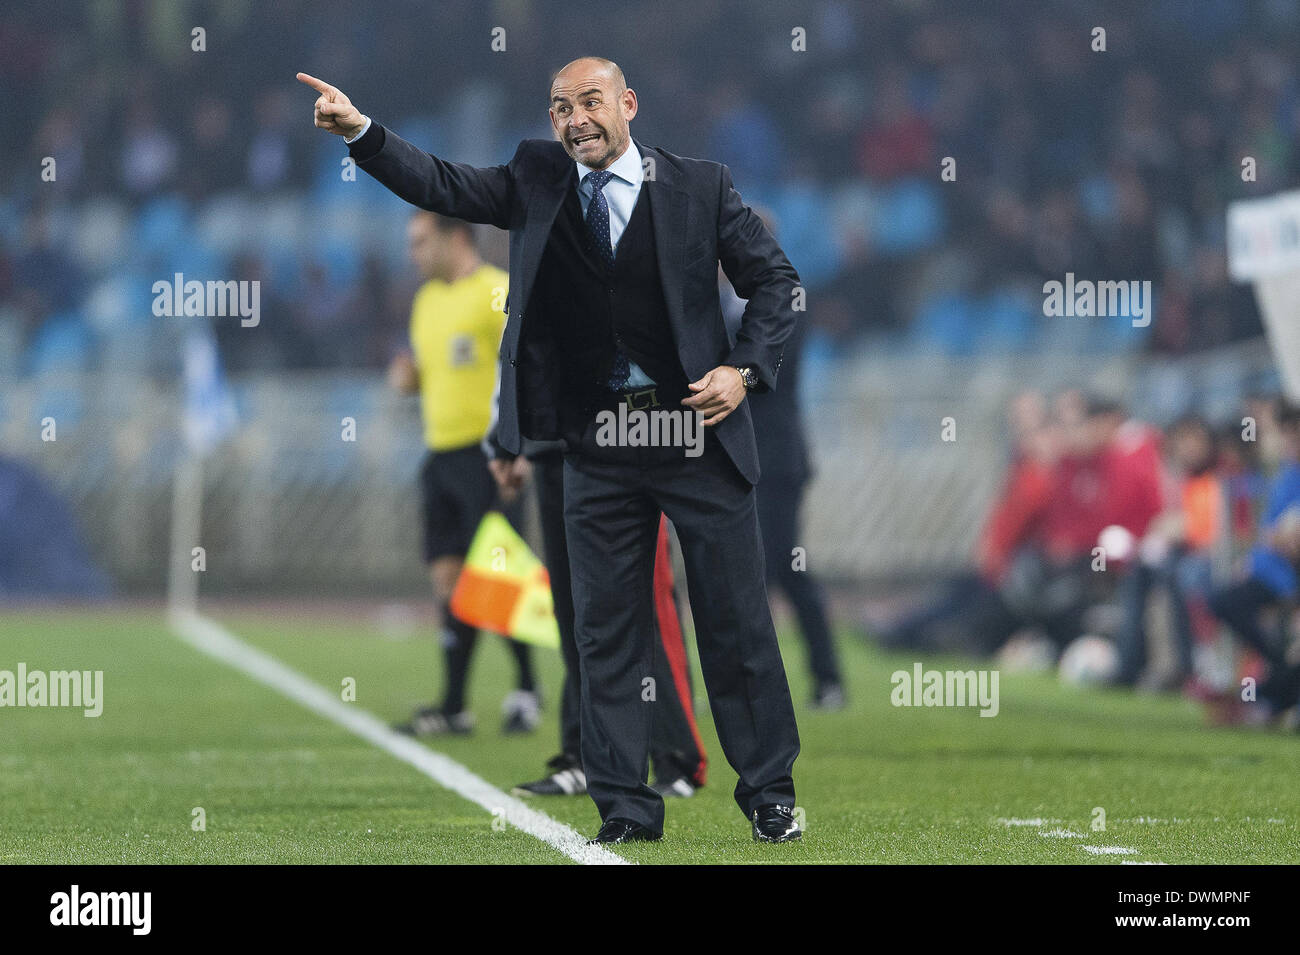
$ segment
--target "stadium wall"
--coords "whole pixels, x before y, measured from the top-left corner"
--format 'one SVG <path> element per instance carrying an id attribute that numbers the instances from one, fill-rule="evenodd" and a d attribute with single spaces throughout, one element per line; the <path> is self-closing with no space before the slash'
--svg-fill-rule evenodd
<path id="1" fill-rule="evenodd" d="M 1084 387 L 1127 399 L 1148 420 L 1162 425 L 1192 406 L 1220 422 L 1237 414 L 1242 396 L 1276 387 L 1276 374 L 1265 343 L 1258 341 L 1168 362 L 1134 357 L 1082 359 L 1076 354 L 968 358 L 886 354 L 808 364 L 804 405 L 817 471 L 802 509 L 809 569 L 833 583 L 915 580 L 964 566 L 1005 468 L 1008 442 L 1002 411 L 1018 389 Z M 240 426 L 204 463 L 202 541 L 207 561 L 201 591 L 208 595 L 424 596 L 428 584 L 419 559 L 417 472 L 422 452 L 416 403 L 396 396 L 372 376 L 279 372 L 235 379 Z M 161 596 L 166 578 L 173 475 L 184 446 L 179 427 L 181 398 L 175 384 L 106 375 L 46 376 L 20 381 L 0 398 L 0 452 L 37 468 L 76 514 L 89 550 L 123 595 Z M 56 440 L 42 440 L 42 420 L 56 420 Z M 356 420 L 355 441 L 344 440 L 344 417 Z M 943 440 L 944 418 L 953 418 L 954 440 Z"/>

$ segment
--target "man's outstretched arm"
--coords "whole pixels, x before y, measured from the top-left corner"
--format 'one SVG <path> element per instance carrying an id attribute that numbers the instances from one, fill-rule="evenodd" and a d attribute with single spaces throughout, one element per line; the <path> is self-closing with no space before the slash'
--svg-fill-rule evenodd
<path id="1" fill-rule="evenodd" d="M 510 208 L 515 180 L 505 165 L 483 168 L 442 160 L 417 148 L 361 114 L 342 91 L 319 79 L 300 72 L 296 78 L 319 93 L 314 109 L 315 126 L 345 138 L 357 165 L 401 198 L 423 209 L 471 222 L 491 224 L 503 229 L 510 227 Z"/>

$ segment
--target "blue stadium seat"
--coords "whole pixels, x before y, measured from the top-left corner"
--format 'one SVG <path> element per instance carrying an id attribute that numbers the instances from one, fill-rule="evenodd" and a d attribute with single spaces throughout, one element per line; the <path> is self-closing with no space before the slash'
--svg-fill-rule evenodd
<path id="1" fill-rule="evenodd" d="M 194 231 L 188 230 L 168 248 L 163 261 L 164 275 L 169 278 L 176 273 L 182 273 L 187 281 L 192 279 L 202 281 L 235 278 L 229 274 L 229 267 L 226 259 L 201 242 Z"/>
<path id="2" fill-rule="evenodd" d="M 1107 176 L 1098 174 L 1087 177 L 1079 185 L 1077 191 L 1080 204 L 1086 217 L 1094 223 L 1108 223 L 1114 219 L 1116 212 L 1115 186 Z"/>
<path id="3" fill-rule="evenodd" d="M 746 200 L 768 206 L 777 220 L 779 232 L 779 242 L 806 285 L 815 286 L 833 278 L 843 266 L 843 254 L 832 228 L 828 227 L 834 211 L 829 196 L 825 190 L 806 182 L 797 182 L 770 191 L 755 189 L 745 194 Z"/>
<path id="4" fill-rule="evenodd" d="M 76 311 L 67 311 L 52 315 L 38 328 L 27 351 L 25 366 L 28 373 L 37 375 L 52 371 L 81 371 L 88 368 L 93 344 L 93 337 L 83 314 Z"/>
<path id="5" fill-rule="evenodd" d="M 942 204 L 937 187 L 932 183 L 916 179 L 906 179 L 879 189 L 877 214 L 872 228 L 876 247 L 883 255 L 901 256 L 909 254 L 934 246 L 942 238 L 946 226 Z"/>
<path id="6" fill-rule="evenodd" d="M 980 351 L 994 353 L 1029 351 L 1034 347 L 1041 328 L 1041 302 L 1026 296 L 1022 290 L 1005 287 L 995 290 L 977 304 L 977 344 Z"/>
<path id="7" fill-rule="evenodd" d="M 312 243 L 310 256 L 312 260 L 324 266 L 328 271 L 330 281 L 337 285 L 348 285 L 359 281 L 362 268 L 362 252 L 358 243 L 342 238 L 324 238 Z"/>
<path id="8" fill-rule="evenodd" d="M 141 210 L 135 222 L 134 244 L 141 254 L 148 257 L 164 256 L 171 246 L 182 239 L 189 224 L 189 210 L 186 202 L 178 196 L 164 196 L 150 201 Z"/>
<path id="9" fill-rule="evenodd" d="M 971 354 L 974 350 L 978 314 L 970 298 L 955 294 L 947 294 L 935 297 L 921 304 L 910 330 L 911 345 L 922 347 L 936 347 L 949 354 L 960 355 Z"/>

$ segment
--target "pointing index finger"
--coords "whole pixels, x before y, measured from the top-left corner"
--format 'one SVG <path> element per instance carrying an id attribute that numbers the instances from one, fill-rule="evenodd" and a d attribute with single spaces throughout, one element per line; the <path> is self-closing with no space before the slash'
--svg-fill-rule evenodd
<path id="1" fill-rule="evenodd" d="M 328 95 L 335 93 L 336 91 L 333 87 L 318 78 L 302 72 L 298 72 L 295 77 L 301 82 L 311 87 L 321 94 Z"/>

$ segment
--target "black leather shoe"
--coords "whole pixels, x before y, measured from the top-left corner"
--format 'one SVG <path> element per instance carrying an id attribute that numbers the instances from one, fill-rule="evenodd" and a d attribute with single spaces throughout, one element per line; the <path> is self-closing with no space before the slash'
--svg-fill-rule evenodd
<path id="1" fill-rule="evenodd" d="M 618 819 L 611 819 L 604 822 L 598 833 L 588 844 L 617 844 L 638 841 L 658 841 L 662 838 L 662 834 L 656 834 L 643 825 L 628 820 Z"/>
<path id="2" fill-rule="evenodd" d="M 800 839 L 802 834 L 791 808 L 776 804 L 768 804 L 760 807 L 753 811 L 752 817 L 754 841 L 762 842 L 781 843 Z"/>

